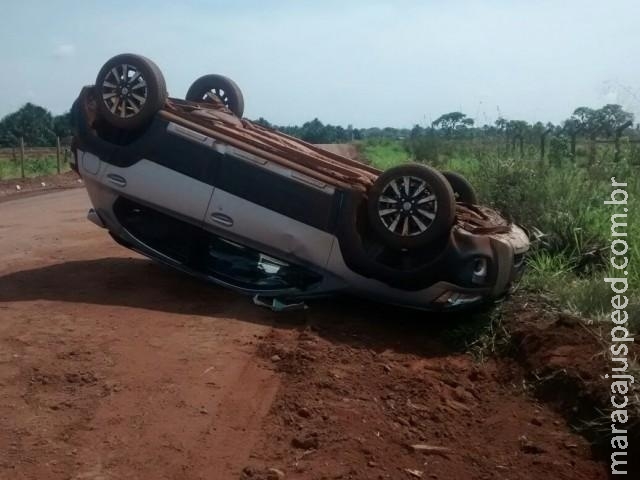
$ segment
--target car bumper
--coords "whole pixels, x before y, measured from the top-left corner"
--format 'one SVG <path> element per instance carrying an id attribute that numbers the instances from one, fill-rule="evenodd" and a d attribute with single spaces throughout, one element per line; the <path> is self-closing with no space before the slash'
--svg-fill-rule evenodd
<path id="1" fill-rule="evenodd" d="M 430 303 L 437 309 L 463 309 L 499 299 L 508 293 L 512 285 L 520 279 L 524 270 L 526 252 L 529 248 L 529 241 L 527 235 L 520 227 L 513 225 L 509 233 L 492 236 L 488 238 L 489 246 L 491 252 L 492 274 L 487 285 L 475 288 L 452 283 L 433 285 L 437 288 L 446 290 Z"/>

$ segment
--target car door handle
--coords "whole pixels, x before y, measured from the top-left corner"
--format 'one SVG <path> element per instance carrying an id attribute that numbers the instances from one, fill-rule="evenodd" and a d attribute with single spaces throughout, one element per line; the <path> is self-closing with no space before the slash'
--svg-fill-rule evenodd
<path id="1" fill-rule="evenodd" d="M 125 178 L 119 175 L 115 174 L 108 174 L 107 177 L 108 181 L 115 185 L 119 187 L 124 187 L 128 184 L 127 183 Z"/>
<path id="2" fill-rule="evenodd" d="M 212 213 L 211 216 L 212 221 L 227 227 L 231 227 L 234 223 L 232 218 L 229 216 L 222 213 Z"/>

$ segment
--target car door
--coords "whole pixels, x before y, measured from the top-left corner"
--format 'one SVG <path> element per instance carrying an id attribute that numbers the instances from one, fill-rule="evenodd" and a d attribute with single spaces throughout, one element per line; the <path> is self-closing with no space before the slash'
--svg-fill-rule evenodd
<path id="1" fill-rule="evenodd" d="M 218 149 L 224 152 L 214 180 L 215 188 L 204 219 L 206 227 L 223 235 L 287 260 L 301 260 L 323 268 L 326 266 L 334 240 L 332 233 L 336 206 L 333 187 L 303 175 L 270 161 L 227 145 Z"/>
<path id="2" fill-rule="evenodd" d="M 215 170 L 217 154 L 207 143 L 212 141 L 203 135 L 169 122 L 165 127 L 150 133 L 149 138 L 145 138 L 143 145 L 137 145 L 133 152 L 124 149 L 113 154 L 118 157 L 108 163 L 102 174 L 101 182 L 126 197 L 140 201 L 154 208 L 182 219 L 200 225 L 204 217 L 214 188 L 211 181 L 211 176 Z"/>

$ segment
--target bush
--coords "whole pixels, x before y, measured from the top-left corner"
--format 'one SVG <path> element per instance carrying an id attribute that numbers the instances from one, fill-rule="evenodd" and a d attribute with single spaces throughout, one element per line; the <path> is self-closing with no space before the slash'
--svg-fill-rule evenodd
<path id="1" fill-rule="evenodd" d="M 553 165 L 560 165 L 563 160 L 569 158 L 570 154 L 570 147 L 568 139 L 564 137 L 557 136 L 553 136 L 550 140 L 549 145 L 549 152 L 548 156 L 549 162 Z"/>
<path id="2" fill-rule="evenodd" d="M 407 140 L 406 147 L 415 161 L 428 164 L 435 167 L 439 166 L 441 161 L 440 157 L 441 143 L 440 139 L 434 135 L 424 135 Z"/>

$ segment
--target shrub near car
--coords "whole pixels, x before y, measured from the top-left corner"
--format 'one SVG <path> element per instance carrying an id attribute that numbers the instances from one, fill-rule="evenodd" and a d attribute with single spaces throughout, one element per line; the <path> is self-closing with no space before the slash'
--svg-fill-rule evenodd
<path id="1" fill-rule="evenodd" d="M 328 152 L 310 144 L 243 119 L 244 99 L 236 83 L 222 75 L 207 75 L 195 80 L 184 100 L 168 97 L 162 72 L 150 59 L 126 53 L 110 59 L 99 72 L 94 86 L 83 88 L 72 109 L 74 128 L 74 167 L 83 178 L 93 206 L 88 217 L 106 230 L 119 243 L 153 259 L 210 282 L 253 295 L 257 302 L 284 309 L 302 300 L 342 291 L 384 302 L 422 309 L 450 309 L 476 306 L 502 296 L 520 273 L 529 243 L 524 231 L 487 207 L 479 206 L 472 187 L 459 174 L 438 171 L 425 165 L 407 163 L 382 172 L 363 163 Z"/>

